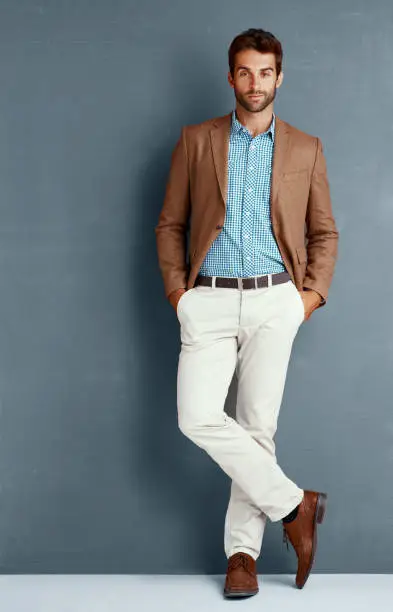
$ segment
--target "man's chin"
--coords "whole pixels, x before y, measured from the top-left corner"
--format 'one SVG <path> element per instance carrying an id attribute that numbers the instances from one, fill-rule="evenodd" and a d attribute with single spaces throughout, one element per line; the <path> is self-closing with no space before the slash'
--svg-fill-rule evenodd
<path id="1" fill-rule="evenodd" d="M 254 112 L 252 113 L 264 111 L 263 110 L 266 108 L 266 105 L 264 105 L 258 104 L 260 105 L 252 104 L 243 104 L 243 107 L 249 112 Z"/>

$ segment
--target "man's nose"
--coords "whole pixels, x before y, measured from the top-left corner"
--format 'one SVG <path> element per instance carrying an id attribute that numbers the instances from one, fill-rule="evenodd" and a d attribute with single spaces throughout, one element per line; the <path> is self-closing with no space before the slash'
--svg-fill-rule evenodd
<path id="1" fill-rule="evenodd" d="M 258 92 L 262 91 L 261 86 L 262 85 L 262 81 L 260 77 L 258 76 L 251 76 L 251 85 L 252 91 L 258 91 Z"/>

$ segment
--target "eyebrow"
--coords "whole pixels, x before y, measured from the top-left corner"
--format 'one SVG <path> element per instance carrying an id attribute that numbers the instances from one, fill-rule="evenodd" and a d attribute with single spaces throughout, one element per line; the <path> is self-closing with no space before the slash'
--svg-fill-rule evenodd
<path id="1" fill-rule="evenodd" d="M 250 68 L 246 66 L 242 65 L 239 66 L 238 66 L 236 70 L 244 69 L 249 70 L 250 70 Z M 266 67 L 259 69 L 265 71 L 269 70 L 273 70 L 273 67 L 269 66 L 267 67 Z"/>

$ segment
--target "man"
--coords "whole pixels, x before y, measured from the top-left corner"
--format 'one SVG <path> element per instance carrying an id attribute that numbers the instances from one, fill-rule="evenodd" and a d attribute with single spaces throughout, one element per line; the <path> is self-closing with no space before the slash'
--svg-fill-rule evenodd
<path id="1" fill-rule="evenodd" d="M 320 139 L 297 129 L 273 113 L 275 94 L 283 81 L 281 44 L 271 33 L 260 29 L 250 29 L 238 35 L 230 44 L 228 80 L 236 97 L 236 108 L 226 115 L 184 127 L 174 149 L 163 207 L 155 230 L 159 263 L 167 297 L 176 312 L 180 326 L 181 345 L 177 378 L 177 403 L 179 427 L 184 434 L 212 457 L 232 480 L 230 498 L 225 520 L 224 544 L 228 562 L 224 596 L 249 596 L 258 593 L 256 560 L 259 555 L 267 516 L 273 521 L 282 520 L 284 542 L 293 544 L 298 560 L 296 585 L 302 589 L 310 573 L 316 551 L 317 523 L 323 522 L 327 493 L 300 489 L 277 465 L 274 438 L 292 344 L 301 323 L 309 319 L 313 311 L 325 305 L 337 256 L 338 233 L 333 216 L 325 160 Z M 238 380 L 236 419 L 229 417 L 223 408 L 234 371 Z M 186 249 L 186 237 L 188 229 L 191 235 Z"/>

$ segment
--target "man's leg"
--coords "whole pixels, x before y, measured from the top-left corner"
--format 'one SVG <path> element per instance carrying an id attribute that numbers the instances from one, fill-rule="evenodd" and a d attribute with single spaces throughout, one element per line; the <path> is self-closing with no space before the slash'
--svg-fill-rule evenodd
<path id="1" fill-rule="evenodd" d="M 271 452 L 254 439 L 251 434 L 224 411 L 225 400 L 237 361 L 237 338 L 242 317 L 242 305 L 246 291 L 242 292 L 234 289 L 197 286 L 181 299 L 179 315 L 182 342 L 178 365 L 177 392 L 178 424 L 182 432 L 210 455 L 230 478 L 235 481 L 257 507 L 273 521 L 278 521 L 288 514 L 302 499 L 303 491 L 284 474 Z M 291 318 L 293 329 L 300 321 L 299 310 Z M 268 302 L 274 302 L 266 292 Z"/>
<path id="2" fill-rule="evenodd" d="M 295 286 L 290 282 L 267 288 L 244 291 L 242 295 L 241 315 L 238 338 L 239 345 L 238 360 L 236 371 L 238 382 L 236 413 L 236 420 L 268 454 L 270 461 L 265 463 L 265 472 L 260 471 L 259 479 L 269 478 L 269 468 L 276 461 L 274 437 L 277 427 L 277 421 L 282 399 L 293 340 L 304 317 L 304 308 Z M 260 553 L 267 515 L 257 506 L 236 481 L 232 481 L 230 498 L 225 519 L 224 536 L 224 547 L 228 558 L 233 554 L 240 551 L 247 552 L 256 560 Z M 288 506 L 288 494 L 291 499 L 291 491 L 296 491 L 296 487 L 288 485 L 283 487 L 277 501 L 276 513 L 280 508 L 291 510 Z M 298 489 L 298 496 L 293 496 L 293 507 L 301 501 L 302 490 Z"/>

